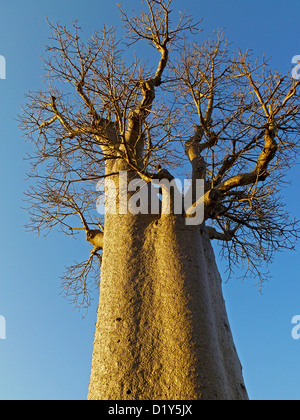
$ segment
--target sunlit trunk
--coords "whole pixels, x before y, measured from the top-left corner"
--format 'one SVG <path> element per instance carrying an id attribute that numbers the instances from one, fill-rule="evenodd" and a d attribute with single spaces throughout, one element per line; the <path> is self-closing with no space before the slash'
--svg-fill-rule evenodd
<path id="1" fill-rule="evenodd" d="M 243 380 L 241 367 L 232 338 L 222 294 L 221 281 L 210 242 L 205 231 L 201 231 L 199 226 L 186 226 L 183 215 L 166 215 L 162 217 L 147 215 L 114 215 L 106 214 L 99 309 L 96 327 L 89 395 L 89 399 L 138 399 L 142 400 L 173 399 L 247 399 L 247 394 Z"/>

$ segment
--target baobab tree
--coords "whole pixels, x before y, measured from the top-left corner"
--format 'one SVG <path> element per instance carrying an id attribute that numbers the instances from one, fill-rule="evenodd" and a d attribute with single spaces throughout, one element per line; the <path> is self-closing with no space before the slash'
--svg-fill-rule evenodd
<path id="1" fill-rule="evenodd" d="M 125 55 L 114 31 L 105 27 L 83 43 L 80 27 L 75 22 L 72 31 L 58 24 L 51 24 L 52 35 L 45 59 L 45 91 L 28 92 L 28 101 L 22 113 L 22 124 L 26 137 L 32 140 L 34 147 L 31 175 L 33 182 L 27 193 L 31 218 L 28 226 L 37 231 L 58 227 L 67 234 L 77 235 L 83 230 L 92 247 L 89 258 L 68 268 L 63 278 L 66 293 L 78 307 L 88 307 L 90 300 L 90 288 L 100 286 L 100 299 L 96 327 L 89 395 L 89 399 L 248 399 L 241 366 L 233 341 L 222 294 L 221 281 L 210 240 L 218 240 L 230 270 L 243 265 L 245 273 L 256 277 L 259 284 L 265 280 L 261 264 L 270 261 L 277 250 L 293 248 L 298 235 L 297 223 L 290 219 L 279 196 L 288 169 L 296 159 L 300 111 L 299 82 L 270 69 L 269 61 L 254 59 L 250 52 L 232 51 L 221 31 L 204 40 L 200 28 L 188 15 L 180 15 L 176 24 L 176 13 L 171 11 L 171 0 L 147 0 L 145 11 L 131 17 L 120 7 L 129 50 Z M 156 179 L 161 187 L 159 211 L 120 211 L 121 173 L 126 175 L 126 187 L 133 181 L 137 184 L 136 191 L 126 188 L 126 204 L 140 190 L 141 180 L 148 189 Z M 191 178 L 192 206 L 179 213 L 174 211 L 174 188 L 167 188 L 163 180 L 171 181 L 177 176 Z M 112 187 L 116 203 L 116 212 L 106 212 L 104 218 L 95 210 L 100 193 L 109 198 Z M 145 62 L 129 52 L 137 41 L 154 47 L 155 53 Z M 205 209 L 202 223 L 187 223 L 200 205 Z M 203 195 L 195 194 L 194 188 L 198 180 L 204 180 Z M 106 188 L 102 192 L 95 185 L 102 179 Z M 162 211 L 166 199 L 169 204 L 169 212 Z"/>

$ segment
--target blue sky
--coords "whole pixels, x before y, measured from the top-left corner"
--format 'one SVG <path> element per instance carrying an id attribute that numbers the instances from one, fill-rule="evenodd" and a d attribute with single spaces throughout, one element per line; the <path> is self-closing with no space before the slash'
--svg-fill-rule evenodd
<path id="1" fill-rule="evenodd" d="M 119 25 L 119 14 L 114 1 L 72 0 L 10 0 L 1 3 L 0 26 L 0 55 L 5 56 L 7 65 L 7 80 L 0 80 L 0 162 L 1 214 L 0 291 L 0 315 L 5 316 L 7 339 L 0 341 L 0 399 L 86 399 L 91 361 L 94 326 L 96 319 L 97 296 L 86 318 L 82 319 L 60 294 L 59 280 L 65 266 L 88 255 L 90 247 L 83 242 L 75 241 L 54 232 L 47 239 L 37 238 L 24 230 L 27 217 L 23 202 L 28 164 L 23 159 L 30 146 L 25 143 L 16 121 L 26 91 L 38 89 L 41 85 L 42 64 L 40 59 L 49 35 L 49 29 L 45 17 L 69 25 L 77 19 L 87 35 L 103 25 Z M 242 283 L 234 278 L 224 285 L 224 292 L 234 337 L 244 370 L 245 379 L 251 399 L 300 399 L 300 366 L 299 362 L 300 342 L 292 339 L 292 317 L 300 314 L 299 247 L 295 253 L 280 253 L 270 268 L 273 277 L 260 295 L 255 279 Z M 215 1 L 175 0 L 173 10 L 186 9 L 198 19 L 203 18 L 203 27 L 209 32 L 222 27 L 235 48 L 251 48 L 256 55 L 271 57 L 272 66 L 284 74 L 290 71 L 292 56 L 300 54 L 299 22 L 300 6 L 299 0 L 258 0 L 250 1 L 239 0 Z M 300 168 L 296 166 L 290 173 L 291 184 L 283 193 L 291 213 L 298 217 Z M 127 0 L 124 4 L 127 10 L 139 8 L 140 0 Z M 224 271 L 224 263 L 218 259 L 220 271 Z"/>

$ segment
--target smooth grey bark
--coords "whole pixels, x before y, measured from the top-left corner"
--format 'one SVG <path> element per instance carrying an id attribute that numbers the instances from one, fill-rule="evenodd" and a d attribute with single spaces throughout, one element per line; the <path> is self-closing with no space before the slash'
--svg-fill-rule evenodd
<path id="1" fill-rule="evenodd" d="M 155 216 L 151 215 L 114 215 L 106 214 L 105 221 L 103 260 L 101 274 L 100 298 L 94 344 L 92 367 L 88 398 L 92 400 L 111 399 L 155 400 L 164 399 L 242 400 L 248 398 L 242 375 L 242 368 L 233 341 L 222 294 L 221 279 L 217 268 L 213 251 L 205 228 L 201 229 L 197 226 L 186 226 L 184 217 L 180 215 Z"/>

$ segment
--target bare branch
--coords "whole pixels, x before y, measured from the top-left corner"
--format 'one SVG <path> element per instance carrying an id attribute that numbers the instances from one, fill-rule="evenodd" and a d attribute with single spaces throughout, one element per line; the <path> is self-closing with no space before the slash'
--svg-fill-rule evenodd
<path id="1" fill-rule="evenodd" d="M 28 191 L 29 228 L 39 233 L 58 229 L 71 236 L 79 236 L 82 230 L 92 247 L 89 258 L 84 262 L 70 266 L 65 275 L 64 285 L 76 306 L 89 305 L 89 281 L 98 276 L 103 246 L 104 228 L 95 207 L 99 193 L 95 185 L 100 178 L 113 179 L 121 170 L 129 171 L 131 176 L 151 182 L 154 178 L 173 180 L 173 174 L 185 172 L 183 147 L 192 172 L 193 186 L 198 179 L 205 179 L 205 193 L 203 197 L 196 197 L 193 204 L 204 203 L 208 235 L 222 243 L 222 252 L 227 256 L 230 267 L 246 261 L 247 269 L 259 276 L 258 263 L 270 261 L 274 252 L 281 249 L 292 249 L 299 234 L 297 222 L 291 221 L 280 199 L 280 189 L 284 185 L 286 172 L 294 163 L 299 150 L 300 104 L 300 83 L 271 70 L 270 65 L 266 60 L 254 60 L 250 52 L 233 52 L 221 31 L 200 43 L 199 22 L 193 23 L 191 17 L 181 14 L 175 26 L 170 20 L 172 0 L 146 0 L 144 11 L 139 15 L 129 16 L 120 8 L 122 18 L 130 45 L 140 41 L 153 47 L 158 56 L 150 66 L 134 56 L 132 60 L 126 60 L 114 30 L 104 27 L 83 44 L 77 22 L 70 31 L 65 26 L 50 24 L 52 34 L 44 61 L 45 65 L 44 79 L 45 91 L 29 92 L 21 120 L 25 136 L 32 141 L 34 152 L 29 158 L 31 168 L 29 178 L 34 182 Z"/>

